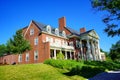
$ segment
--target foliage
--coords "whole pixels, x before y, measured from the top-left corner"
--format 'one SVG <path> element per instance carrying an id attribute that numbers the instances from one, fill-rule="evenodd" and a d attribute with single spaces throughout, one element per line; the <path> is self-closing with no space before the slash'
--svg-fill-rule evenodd
<path id="1" fill-rule="evenodd" d="M 120 40 L 115 43 L 117 44 L 113 44 L 110 50 L 110 56 L 112 60 L 115 60 L 120 61 Z"/>
<path id="2" fill-rule="evenodd" d="M 106 14 L 105 19 L 104 17 L 102 21 L 106 24 L 107 27 L 103 30 L 106 32 L 107 32 L 108 36 L 111 36 L 112 37 L 116 35 L 120 36 L 120 28 L 118 27 L 120 19 L 120 0 L 91 0 L 92 7 L 97 10 L 100 11 L 106 11 L 107 13 L 106 12 L 107 16 Z"/>
<path id="3" fill-rule="evenodd" d="M 111 61 L 111 59 L 108 52 L 104 51 L 101 49 L 99 50 L 104 53 L 105 53 L 106 61 Z"/>
<path id="4" fill-rule="evenodd" d="M 63 74 L 66 74 L 64 75 L 71 76 L 78 75 L 84 77 L 85 78 L 89 78 L 94 76 L 99 73 L 103 72 L 107 70 L 116 70 L 120 69 L 120 62 L 115 61 L 117 62 L 109 61 L 101 61 L 103 62 L 99 61 L 89 61 L 79 62 L 72 60 L 57 60 L 49 59 L 51 60 L 47 60 L 43 63 L 48 64 L 61 69 L 66 69 L 70 71 Z"/>
<path id="5" fill-rule="evenodd" d="M 106 69 L 109 70 L 115 70 L 120 69 L 120 63 L 119 62 L 109 61 L 101 61 L 103 62 L 99 61 L 87 61 L 83 63 L 90 66 L 92 66 L 101 67 Z"/>
<path id="6" fill-rule="evenodd" d="M 20 54 L 27 50 L 30 50 L 31 48 L 29 42 L 26 40 L 24 38 L 22 34 L 22 30 L 18 30 L 14 36 L 13 35 L 13 39 L 10 39 L 7 43 L 7 51 L 10 53 L 16 54 L 14 53 Z"/>
<path id="7" fill-rule="evenodd" d="M 0 46 L 0 56 L 3 56 L 6 52 L 6 45 L 2 44 Z"/>
<path id="8" fill-rule="evenodd" d="M 66 74 L 69 75 L 78 75 L 82 76 L 86 78 L 89 78 L 95 76 L 97 74 L 105 71 L 105 68 L 101 67 L 97 67 L 87 66 L 83 66 L 81 69 L 79 66 L 75 66 L 77 67 L 71 69 L 69 73 Z"/>
<path id="9" fill-rule="evenodd" d="M 62 60 L 64 59 L 64 56 L 62 52 L 60 51 L 57 55 L 57 59 Z"/>
<path id="10" fill-rule="evenodd" d="M 51 65 L 58 68 L 64 69 L 68 69 L 69 70 L 77 66 L 78 66 L 82 67 L 83 65 L 82 61 L 81 63 L 79 62 L 77 62 L 73 60 L 58 60 L 51 59 L 47 60 L 43 63 Z"/>

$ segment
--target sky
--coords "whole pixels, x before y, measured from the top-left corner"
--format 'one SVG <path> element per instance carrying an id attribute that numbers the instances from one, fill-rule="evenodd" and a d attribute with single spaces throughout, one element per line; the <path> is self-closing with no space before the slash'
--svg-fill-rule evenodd
<path id="1" fill-rule="evenodd" d="M 96 12 L 96 11 L 92 9 L 91 5 L 90 0 L 0 0 L 0 44 L 6 44 L 7 41 L 15 34 L 16 30 L 20 29 L 28 25 L 29 25 L 30 21 L 33 20 L 46 24 L 50 25 L 54 27 L 58 27 L 58 19 L 64 16 L 66 17 L 66 25 L 78 31 L 81 29 L 79 28 L 85 27 L 87 31 L 88 30 L 94 29 L 100 37 L 100 47 L 105 51 L 109 51 L 109 50 L 111 47 L 111 45 L 116 43 L 120 38 L 118 37 L 114 37 L 112 38 L 107 36 L 107 34 L 102 30 L 105 28 L 105 24 L 102 21 L 102 19 L 106 13 L 104 12 Z"/>

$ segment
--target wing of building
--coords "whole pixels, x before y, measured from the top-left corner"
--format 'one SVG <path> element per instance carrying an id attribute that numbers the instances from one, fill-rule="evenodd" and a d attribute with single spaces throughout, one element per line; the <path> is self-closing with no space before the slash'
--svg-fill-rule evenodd
<path id="1" fill-rule="evenodd" d="M 58 28 L 54 28 L 50 25 L 45 24 L 32 20 L 28 26 L 22 29 L 25 39 L 26 39 L 30 42 L 32 49 L 29 51 L 24 52 L 23 54 L 15 55 L 7 55 L 1 58 L 1 62 L 2 60 L 4 63 L 4 59 L 8 64 L 17 63 L 24 63 L 22 64 L 31 63 L 39 63 L 43 62 L 47 59 L 56 59 L 57 54 L 60 52 L 62 52 L 64 56 L 65 59 L 69 59 L 84 60 L 93 60 L 98 61 L 102 60 L 100 52 L 99 41 L 99 37 L 97 33 L 93 30 L 86 31 L 86 29 L 85 28 L 81 28 L 79 33 L 76 31 L 67 26 L 66 25 L 66 21 L 65 17 L 61 17 L 63 18 L 59 18 L 59 26 Z"/>

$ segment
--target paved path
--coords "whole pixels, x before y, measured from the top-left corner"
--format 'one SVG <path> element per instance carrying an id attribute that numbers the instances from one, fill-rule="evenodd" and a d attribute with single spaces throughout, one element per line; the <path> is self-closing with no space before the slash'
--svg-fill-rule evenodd
<path id="1" fill-rule="evenodd" d="M 110 72 L 105 72 L 98 74 L 92 78 L 88 79 L 89 80 L 120 80 L 120 71 L 108 71 Z"/>

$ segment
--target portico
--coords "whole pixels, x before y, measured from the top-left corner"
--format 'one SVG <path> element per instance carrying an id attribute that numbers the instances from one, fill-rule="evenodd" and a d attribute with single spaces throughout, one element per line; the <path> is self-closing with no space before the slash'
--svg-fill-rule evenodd
<path id="1" fill-rule="evenodd" d="M 81 51 L 80 52 L 82 59 L 87 60 L 95 60 L 93 61 L 99 60 L 97 61 L 101 60 L 100 50 L 99 45 L 99 38 L 95 32 L 94 31 L 90 31 L 92 32 L 85 34 L 81 36 L 80 37 L 80 42 L 79 40 L 80 48 Z M 94 36 L 93 37 L 93 35 L 94 35 Z"/>

